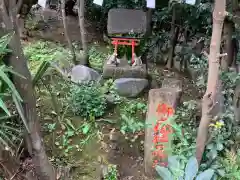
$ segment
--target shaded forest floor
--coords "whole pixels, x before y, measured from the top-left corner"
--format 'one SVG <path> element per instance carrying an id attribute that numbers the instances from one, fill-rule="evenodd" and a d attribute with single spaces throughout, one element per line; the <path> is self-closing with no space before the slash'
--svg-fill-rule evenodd
<path id="1" fill-rule="evenodd" d="M 87 141 L 82 151 L 78 152 L 77 151 L 66 157 L 68 164 L 73 167 L 72 176 L 73 174 L 73 179 L 92 180 L 98 179 L 104 166 L 111 164 L 117 165 L 117 168 L 120 176 L 120 180 L 145 180 L 149 179 L 144 174 L 143 162 L 144 152 L 144 130 L 141 131 L 135 134 L 130 134 L 129 138 L 121 134 L 119 127 L 120 121 L 119 123 L 118 117 L 120 116 L 119 107 L 117 106 L 98 121 L 98 126 L 100 138 L 96 136 Z M 160 84 L 163 77 L 168 75 L 183 80 L 184 87 L 182 99 L 184 101 L 195 99 L 197 92 L 187 78 L 174 72 L 165 72 L 162 67 L 155 67 L 153 72 L 158 73 L 157 84 Z M 50 120 L 50 121 L 57 121 L 56 118 L 52 119 L 53 116 L 51 111 L 51 102 L 48 97 L 41 94 L 41 112 L 44 112 L 42 116 L 44 116 L 46 120 L 42 121 L 43 125 Z M 51 133 L 47 132 L 44 139 L 47 139 L 46 144 L 49 154 L 54 155 L 52 160 L 61 159 L 62 153 L 57 150 L 53 146 L 54 141 Z M 66 117 L 77 127 L 81 125 L 82 118 L 70 115 Z M 141 99 L 141 101 L 147 104 L 147 99 L 148 93 L 146 92 Z M 76 141 L 80 141 L 81 135 L 73 137 Z M 138 136 L 137 140 L 133 142 L 131 141 L 136 134 Z M 134 103 L 137 101 L 134 99 L 129 99 Z M 142 119 L 143 124 L 145 120 L 145 116 L 144 115 Z M 62 131 L 61 128 L 55 132 Z"/>
<path id="2" fill-rule="evenodd" d="M 143 162 L 144 152 L 144 130 L 138 132 L 134 134 L 130 134 L 126 136 L 122 135 L 120 131 L 120 127 L 121 121 L 119 120 L 120 114 L 120 108 L 117 104 L 113 109 L 111 109 L 100 119 L 96 119 L 98 131 L 94 130 L 94 137 L 89 138 L 84 144 L 83 148 L 79 153 L 78 151 L 72 152 L 66 156 L 63 156 L 61 151 L 55 147 L 55 140 L 53 134 L 45 131 L 45 136 L 47 149 L 52 158 L 52 161 L 58 165 L 58 159 L 61 163 L 66 162 L 72 169 L 71 175 L 73 176 L 73 179 L 92 180 L 98 179 L 103 168 L 109 164 L 117 165 L 117 169 L 121 180 L 145 180 L 149 179 L 144 174 Z M 165 71 L 163 67 L 150 64 L 149 68 L 149 72 L 154 72 L 152 76 L 159 88 L 162 80 L 165 76 L 174 77 L 183 81 L 183 90 L 182 101 L 195 100 L 198 95 L 197 91 L 190 82 L 190 80 L 182 75 L 175 72 Z M 41 106 L 40 106 L 43 121 L 42 122 L 43 126 L 48 122 L 53 123 L 57 121 L 57 116 L 53 113 L 50 96 L 40 90 L 39 96 Z M 79 117 L 68 114 L 64 118 L 68 119 L 73 123 L 75 127 L 80 127 L 84 121 Z M 144 95 L 138 99 L 129 99 L 129 101 L 133 103 L 142 102 L 147 105 L 148 92 L 146 91 Z M 81 135 L 73 136 L 73 140 L 77 143 L 82 140 L 86 140 L 88 138 Z M 59 127 L 56 131 L 56 133 L 63 133 L 64 130 Z M 142 116 L 142 123 L 145 123 L 145 116 Z M 138 139 L 132 141 L 136 135 Z"/>
<path id="3" fill-rule="evenodd" d="M 83 125 L 85 121 L 81 118 L 70 113 L 65 113 L 66 109 L 64 97 L 67 93 L 62 91 L 62 87 L 65 82 L 58 76 L 49 83 L 57 97 L 58 102 L 57 105 L 60 111 L 60 115 L 55 111 L 51 96 L 45 86 L 41 85 L 37 88 L 38 96 L 38 108 L 41 115 L 43 131 L 47 152 L 53 164 L 57 166 L 69 167 L 70 172 L 72 179 L 81 180 L 94 180 L 99 179 L 100 175 L 109 164 L 117 165 L 117 170 L 119 174 L 120 180 L 150 180 L 144 174 L 143 162 L 144 152 L 144 129 L 134 134 L 124 135 L 120 132 L 121 121 L 119 119 L 121 113 L 120 106 L 125 106 L 125 103 L 116 106 L 108 110 L 102 118 L 96 120 L 95 128 L 88 135 L 84 135 L 75 130 Z M 161 66 L 148 62 L 148 71 L 152 78 L 152 83 L 154 88 L 161 87 L 161 83 L 164 77 L 173 77 L 183 81 L 183 90 L 182 101 L 195 100 L 199 96 L 198 91 L 191 82 L 184 74 L 180 74 L 175 71 L 167 71 Z M 42 38 L 50 41 L 65 43 L 61 21 L 56 24 L 53 24 L 40 30 L 32 31 L 33 39 L 29 39 L 29 42 L 25 42 L 25 46 L 31 43 L 35 43 L 36 39 Z M 69 23 L 71 38 L 77 41 L 80 40 L 79 29 L 76 25 L 77 20 L 73 19 Z M 135 99 L 128 99 L 132 104 L 140 102 L 147 105 L 148 89 L 141 98 Z M 88 41 L 96 45 L 99 37 L 94 31 L 89 36 Z M 30 70 L 35 71 L 35 69 L 41 62 L 29 61 Z M 72 122 L 64 127 L 60 123 L 54 127 L 52 126 L 60 121 Z M 104 53 L 108 51 L 104 45 L 97 48 Z M 143 124 L 145 121 L 145 113 L 140 117 Z M 68 137 L 64 136 L 69 133 L 74 133 L 74 136 Z M 71 147 L 79 146 L 73 150 Z M 70 129 L 72 125 L 76 129 Z M 59 145 L 60 142 L 64 142 L 63 144 Z M 58 139 L 60 136 L 61 140 Z"/>

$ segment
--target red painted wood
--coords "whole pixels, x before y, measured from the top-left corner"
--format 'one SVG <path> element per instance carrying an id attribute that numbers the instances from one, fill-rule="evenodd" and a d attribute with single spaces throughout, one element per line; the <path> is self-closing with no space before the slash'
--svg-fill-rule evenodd
<path id="1" fill-rule="evenodd" d="M 117 54 L 117 51 L 118 45 L 124 45 L 131 46 L 132 48 L 132 65 L 134 62 L 134 56 L 135 50 L 135 46 L 139 45 L 139 40 L 135 39 L 119 38 L 111 38 L 112 40 L 112 42 L 111 42 L 114 46 L 114 53 Z"/>

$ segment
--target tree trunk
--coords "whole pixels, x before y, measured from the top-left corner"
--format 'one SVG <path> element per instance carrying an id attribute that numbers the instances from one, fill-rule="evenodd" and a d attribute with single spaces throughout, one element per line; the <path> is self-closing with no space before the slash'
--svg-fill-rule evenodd
<path id="1" fill-rule="evenodd" d="M 20 35 L 21 38 L 23 39 L 27 39 L 28 32 L 26 28 L 25 27 L 25 20 L 31 9 L 33 5 L 37 3 L 39 1 L 35 0 L 17 0 L 17 14 L 19 14 L 17 20 L 18 27 Z"/>
<path id="2" fill-rule="evenodd" d="M 237 66 L 237 56 L 239 48 L 239 43 L 237 39 L 236 38 L 232 38 L 233 58 L 231 64 L 228 66 L 234 67 L 236 71 L 236 72 L 240 72 L 238 71 L 239 69 Z M 234 15 L 236 15 L 237 19 L 239 14 L 240 9 L 239 8 L 239 4 L 238 0 L 229 0 L 231 4 L 232 9 L 231 10 Z M 232 22 L 235 23 L 237 23 L 233 20 L 235 19 L 233 17 Z M 233 28 L 233 29 L 235 28 L 233 23 Z M 227 4 L 229 3 L 227 0 Z M 238 20 L 237 21 L 238 23 Z"/>
<path id="3" fill-rule="evenodd" d="M 65 8 L 66 16 L 70 16 L 68 15 L 76 17 L 77 15 L 74 11 L 73 9 L 76 2 L 76 0 L 64 0 L 65 2 Z"/>
<path id="4" fill-rule="evenodd" d="M 235 38 L 233 38 L 232 41 L 232 45 L 233 51 L 232 49 L 233 53 L 233 58 L 231 63 L 232 64 L 228 65 L 235 69 L 236 72 L 239 72 L 237 62 L 237 56 L 239 48 L 239 43 L 237 39 Z"/>
<path id="5" fill-rule="evenodd" d="M 100 23 L 99 22 L 100 26 L 100 30 L 102 33 L 103 41 L 105 41 L 105 38 L 104 37 L 107 33 L 107 24 L 106 19 L 108 10 L 109 10 L 106 5 L 106 1 L 103 1 L 101 12 Z"/>
<path id="6" fill-rule="evenodd" d="M 12 66 L 14 71 L 24 76 L 26 78 L 21 78 L 17 76 L 13 76 L 13 80 L 16 87 L 23 100 L 23 107 L 27 121 L 27 124 L 30 131 L 27 135 L 30 141 L 28 141 L 29 145 L 32 149 L 33 161 L 39 179 L 44 180 L 55 180 L 55 173 L 53 168 L 49 161 L 45 151 L 45 148 L 41 137 L 40 136 L 40 132 L 39 117 L 37 116 L 36 105 L 36 99 L 34 95 L 34 91 L 31 79 L 31 75 L 28 69 L 26 59 L 25 59 L 21 45 L 19 33 L 17 28 L 16 17 L 17 13 L 16 12 L 16 1 L 11 1 L 8 10 L 5 5 L 4 0 L 0 0 L 0 11 L 3 18 L 3 22 L 5 26 L 6 31 L 13 31 L 15 32 L 9 46 L 12 51 L 9 61 L 10 66 Z"/>
<path id="7" fill-rule="evenodd" d="M 173 5 L 172 10 L 173 11 L 172 14 L 171 32 L 170 34 L 171 34 L 170 48 L 168 53 L 168 57 L 167 66 L 166 64 L 167 69 L 171 69 L 173 64 L 173 60 L 174 52 L 178 36 L 179 32 L 179 27 L 177 27 L 175 26 L 176 18 L 176 5 Z"/>
<path id="8" fill-rule="evenodd" d="M 151 36 L 152 32 L 152 19 L 153 9 L 147 9 L 146 16 L 147 14 L 147 27 L 146 36 L 147 38 Z"/>
<path id="9" fill-rule="evenodd" d="M 78 13 L 80 29 L 81 39 L 82 46 L 83 52 L 83 56 L 82 58 L 83 64 L 88 65 L 89 65 L 88 59 L 89 61 L 88 53 L 88 49 L 86 37 L 86 30 L 84 25 L 86 24 L 84 22 L 85 20 L 84 16 L 85 12 L 84 14 L 85 6 L 85 0 L 78 0 Z"/>
<path id="10" fill-rule="evenodd" d="M 234 29 L 234 25 L 233 22 L 226 20 L 224 21 L 223 34 L 223 49 L 224 53 L 227 53 L 227 57 L 226 55 L 221 61 L 221 66 L 225 72 L 226 71 L 227 71 L 229 66 L 232 64 L 233 60 L 234 51 L 232 37 Z"/>
<path id="11" fill-rule="evenodd" d="M 44 180 L 55 180 L 55 173 L 53 168 L 49 161 L 45 151 L 45 148 L 41 137 L 40 136 L 40 132 L 39 117 L 37 116 L 36 105 L 36 99 L 34 95 L 34 91 L 29 70 L 28 70 L 26 61 L 22 51 L 20 42 L 20 38 L 16 32 L 11 41 L 9 46 L 13 50 L 12 55 L 10 58 L 9 64 L 13 67 L 14 71 L 15 71 L 24 76 L 26 79 L 21 78 L 17 77 L 14 77 L 14 83 L 24 102 L 23 106 L 25 113 L 26 118 L 28 121 L 28 125 L 30 132 L 28 135 L 30 140 L 30 145 L 32 148 L 33 162 L 35 166 L 39 179 Z"/>
<path id="12" fill-rule="evenodd" d="M 219 1 L 215 0 L 215 2 L 213 14 L 213 22 L 212 35 L 210 47 L 210 53 L 208 57 L 209 61 L 208 78 L 207 85 L 207 89 L 204 96 L 203 95 L 202 106 L 202 115 L 198 131 L 196 143 L 196 157 L 199 164 L 201 161 L 202 157 L 206 144 L 208 136 L 208 131 L 209 125 L 213 115 L 213 111 L 212 111 L 215 107 L 216 102 L 216 98 L 219 84 L 219 57 L 223 24 L 225 17 L 226 0 Z"/>
<path id="13" fill-rule="evenodd" d="M 69 36 L 69 35 L 66 19 L 65 4 L 65 0 L 61 0 L 61 7 L 62 17 L 64 29 L 64 34 L 69 46 L 70 51 L 71 51 L 72 57 L 72 61 L 76 66 L 78 63 L 76 59 L 76 56 L 74 47 Z"/>

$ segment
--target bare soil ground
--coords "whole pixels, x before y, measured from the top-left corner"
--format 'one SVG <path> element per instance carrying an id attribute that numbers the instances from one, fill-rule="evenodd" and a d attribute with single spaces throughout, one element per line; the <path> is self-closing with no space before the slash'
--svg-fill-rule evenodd
<path id="1" fill-rule="evenodd" d="M 53 10 L 49 10 L 47 9 L 42 12 L 36 12 L 35 16 L 33 18 L 32 16 L 32 21 L 37 23 L 33 26 L 36 26 L 37 30 L 38 31 L 31 31 L 29 32 L 31 36 L 40 38 L 51 41 L 56 42 L 66 43 L 67 42 L 64 36 L 64 30 L 61 15 L 57 12 Z M 70 39 L 74 42 L 81 42 L 80 29 L 78 18 L 79 17 L 67 16 L 67 24 L 69 32 Z M 87 20 L 85 20 L 85 25 L 87 40 L 89 42 L 94 42 L 98 41 L 102 38 L 97 32 L 96 23 L 92 23 Z M 44 20 L 44 22 L 42 21 L 39 22 L 39 20 Z"/>

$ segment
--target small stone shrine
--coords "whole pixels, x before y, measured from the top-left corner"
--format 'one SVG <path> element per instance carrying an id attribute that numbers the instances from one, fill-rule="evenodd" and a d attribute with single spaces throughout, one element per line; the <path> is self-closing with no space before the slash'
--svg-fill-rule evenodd
<path id="1" fill-rule="evenodd" d="M 141 57 L 137 57 L 135 51 L 135 47 L 139 45 L 140 39 L 145 36 L 147 22 L 146 13 L 141 10 L 136 10 L 119 8 L 117 9 L 111 9 L 108 14 L 108 34 L 109 38 L 113 41 L 111 42 L 114 46 L 114 53 L 107 58 L 104 65 L 103 70 L 103 78 L 115 78 L 113 79 L 122 78 L 141 78 L 143 79 L 147 77 L 147 73 L 146 64 L 142 63 Z M 118 53 L 117 50 L 119 45 L 130 46 L 132 51 L 132 57 L 130 65 L 125 55 L 121 60 L 117 58 Z M 121 34 L 121 36 L 118 35 Z"/>

